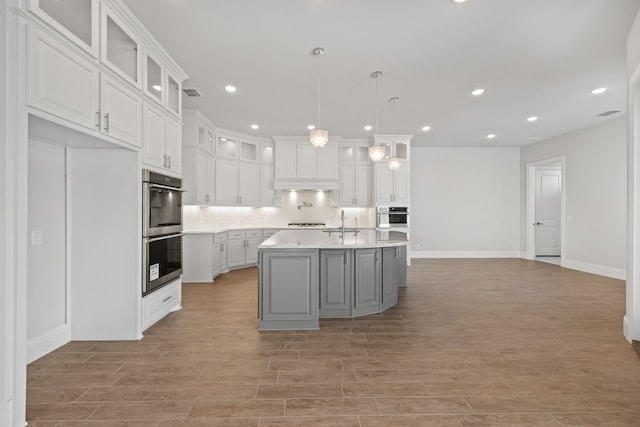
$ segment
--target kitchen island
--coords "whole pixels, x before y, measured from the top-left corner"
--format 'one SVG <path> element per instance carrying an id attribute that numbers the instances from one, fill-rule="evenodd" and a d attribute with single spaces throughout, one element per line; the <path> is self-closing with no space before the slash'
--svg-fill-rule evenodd
<path id="1" fill-rule="evenodd" d="M 348 318 L 381 312 L 396 304 L 399 286 L 406 286 L 406 259 L 408 238 L 405 233 L 394 231 L 360 230 L 323 230 L 281 230 L 259 245 L 259 281 L 258 286 L 259 330 L 298 330 L 319 329 L 319 318 Z"/>

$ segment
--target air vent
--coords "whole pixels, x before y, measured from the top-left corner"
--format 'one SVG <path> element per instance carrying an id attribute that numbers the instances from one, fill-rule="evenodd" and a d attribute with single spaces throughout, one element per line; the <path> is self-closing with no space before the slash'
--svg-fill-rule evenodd
<path id="1" fill-rule="evenodd" d="M 202 97 L 202 94 L 195 88 L 183 88 L 183 91 L 186 96 L 191 97 Z"/>
<path id="2" fill-rule="evenodd" d="M 606 117 L 620 112 L 620 110 L 609 110 L 596 115 L 599 117 Z"/>

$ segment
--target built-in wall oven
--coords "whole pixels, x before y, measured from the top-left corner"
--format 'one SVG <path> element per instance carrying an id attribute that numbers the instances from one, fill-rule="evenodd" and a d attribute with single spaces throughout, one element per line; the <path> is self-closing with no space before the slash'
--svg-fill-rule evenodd
<path id="1" fill-rule="evenodd" d="M 160 174 L 147 170 L 143 170 L 143 285 L 142 294 L 146 295 L 179 278 L 182 273 L 182 183 L 181 179 Z"/>
<path id="2" fill-rule="evenodd" d="M 392 207 L 381 206 L 377 208 L 377 227 L 382 228 L 409 228 L 409 208 L 396 206 Z"/>

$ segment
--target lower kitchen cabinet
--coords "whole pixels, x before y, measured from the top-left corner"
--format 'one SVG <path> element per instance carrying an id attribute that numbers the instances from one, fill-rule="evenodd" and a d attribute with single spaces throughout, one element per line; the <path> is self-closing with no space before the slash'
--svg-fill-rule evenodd
<path id="1" fill-rule="evenodd" d="M 228 232 L 228 268 L 241 268 L 257 264 L 258 260 L 258 251 L 257 247 L 262 241 L 262 230 L 248 230 L 244 231 L 232 231 Z"/>
<path id="2" fill-rule="evenodd" d="M 222 233 L 218 233 L 214 235 L 212 269 L 213 276 L 214 280 L 220 274 L 228 271 L 227 244 L 227 233 L 226 232 Z"/>
<path id="3" fill-rule="evenodd" d="M 211 259 L 212 261 L 214 247 L 212 234 L 186 234 L 183 238 L 183 271 L 182 280 L 185 282 L 211 282 L 214 276 Z"/>
<path id="4" fill-rule="evenodd" d="M 398 275 L 399 253 L 398 249 L 401 247 L 386 247 L 381 249 L 382 263 L 381 297 L 380 310 L 385 310 L 397 303 L 397 293 L 398 287 L 397 283 Z"/>
<path id="5" fill-rule="evenodd" d="M 407 256 L 408 246 L 400 246 L 398 250 L 399 252 L 398 260 L 397 277 L 397 283 L 398 287 L 407 287 Z"/>
<path id="6" fill-rule="evenodd" d="M 318 302 L 319 286 L 318 250 L 278 250 L 261 252 L 259 283 L 259 306 L 260 330 L 303 329 L 319 329 L 319 306 Z"/>
<path id="7" fill-rule="evenodd" d="M 380 311 L 381 292 L 380 294 L 380 274 L 381 276 L 379 249 L 356 249 L 354 252 L 354 274 L 353 295 L 354 297 L 352 315 L 356 316 Z"/>
<path id="8" fill-rule="evenodd" d="M 351 312 L 352 269 L 351 258 L 351 250 L 320 250 L 320 317 L 351 317 Z"/>
<path id="9" fill-rule="evenodd" d="M 144 331 L 164 317 L 170 312 L 181 309 L 181 298 L 182 280 L 178 279 L 142 298 L 142 330 Z"/>

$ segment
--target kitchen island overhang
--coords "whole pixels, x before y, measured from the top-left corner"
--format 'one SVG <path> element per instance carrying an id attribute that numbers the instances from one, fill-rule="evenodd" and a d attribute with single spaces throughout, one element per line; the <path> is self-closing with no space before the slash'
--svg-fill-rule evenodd
<path id="1" fill-rule="evenodd" d="M 259 330 L 319 330 L 319 318 L 350 318 L 381 312 L 396 304 L 398 296 L 398 287 L 406 286 L 406 257 L 409 240 L 407 234 L 399 231 L 355 230 L 351 229 L 344 232 L 332 230 L 286 230 L 280 231 L 259 245 L 258 315 L 259 319 Z"/>

